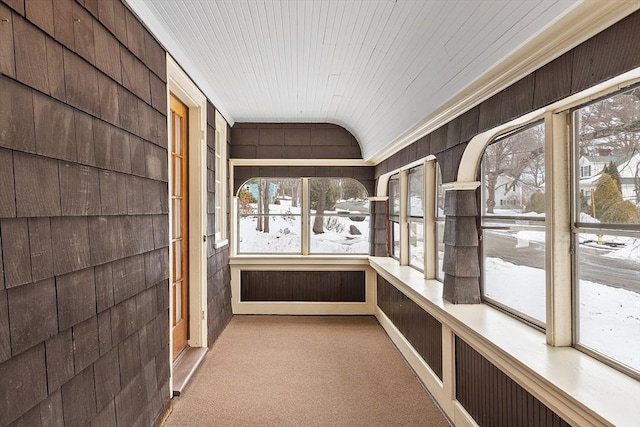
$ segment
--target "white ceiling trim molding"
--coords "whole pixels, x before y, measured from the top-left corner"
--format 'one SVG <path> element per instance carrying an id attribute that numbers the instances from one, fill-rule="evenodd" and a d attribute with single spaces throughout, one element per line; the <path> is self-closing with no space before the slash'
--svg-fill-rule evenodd
<path id="1" fill-rule="evenodd" d="M 640 8 L 640 2 L 636 1 L 584 1 L 554 23 L 546 30 L 519 48 L 511 55 L 499 63 L 473 82 L 419 123 L 388 144 L 385 148 L 364 158 L 368 161 L 377 164 L 419 139 L 437 129 L 487 99 L 607 28 Z"/>
<path id="2" fill-rule="evenodd" d="M 371 163 L 360 159 L 243 159 L 233 158 L 229 160 L 230 166 L 290 166 L 294 167 L 303 166 L 336 166 L 340 167 L 357 166 L 375 166 Z"/>
<path id="3" fill-rule="evenodd" d="M 211 86 L 208 79 L 199 72 L 199 69 L 189 58 L 167 30 L 164 24 L 157 19 L 144 1 L 140 0 L 125 0 L 129 7 L 156 38 L 179 66 L 187 73 L 189 77 L 198 87 L 226 120 L 231 127 L 235 122 L 229 111 L 226 110 L 223 104 Z"/>

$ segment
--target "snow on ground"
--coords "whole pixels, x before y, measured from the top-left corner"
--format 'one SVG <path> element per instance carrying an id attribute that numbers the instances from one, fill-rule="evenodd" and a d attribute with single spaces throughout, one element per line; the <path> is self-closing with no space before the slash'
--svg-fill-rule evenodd
<path id="1" fill-rule="evenodd" d="M 611 258 L 623 259 L 640 262 L 640 239 L 629 239 L 625 244 L 625 246 L 608 254 L 603 256 Z"/>
<path id="2" fill-rule="evenodd" d="M 285 200 L 278 205 L 273 204 L 269 205 L 269 234 L 257 230 L 258 216 L 253 215 L 241 216 L 239 222 L 239 253 L 301 253 L 301 246 L 302 234 L 300 208 L 292 207 Z M 364 221 L 352 221 L 347 215 L 329 216 L 333 212 L 325 211 L 325 224 L 332 223 L 331 230 L 325 226 L 325 233 L 316 235 L 311 232 L 310 241 L 310 252 L 326 254 L 369 254 L 369 214 L 363 214 Z M 350 228 L 353 224 L 360 231 L 361 235 L 350 235 Z M 310 218 L 312 225 L 314 217 Z M 352 212 L 351 217 L 356 217 Z"/>
<path id="3" fill-rule="evenodd" d="M 581 279 L 579 289 L 579 321 L 580 343 L 621 362 L 640 371 L 640 294 L 622 289 L 615 288 Z M 545 323 L 545 272 L 541 269 L 515 265 L 497 258 L 486 258 L 486 269 L 485 292 L 488 297 Z"/>

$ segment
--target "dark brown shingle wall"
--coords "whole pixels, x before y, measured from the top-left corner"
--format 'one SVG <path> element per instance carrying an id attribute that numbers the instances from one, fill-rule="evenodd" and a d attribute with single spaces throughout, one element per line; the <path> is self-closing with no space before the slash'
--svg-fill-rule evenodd
<path id="1" fill-rule="evenodd" d="M 91 422 L 100 425 L 154 424 L 167 407 L 169 395 L 168 255 L 167 154 L 165 52 L 120 0 L 0 0 L 0 265 L 4 266 L 0 279 L 0 427 L 15 422 L 31 425 L 86 425 Z"/>
<path id="2" fill-rule="evenodd" d="M 325 123 L 236 123 L 231 130 L 231 143 L 230 158 L 267 159 L 361 159 L 362 155 L 359 144 L 353 135 L 341 126 Z"/>
<path id="3" fill-rule="evenodd" d="M 231 297 L 229 257 L 229 245 L 221 248 L 215 248 L 215 112 L 215 107 L 209 102 L 207 108 L 207 274 L 208 346 L 212 345 L 226 326 L 232 317 L 231 306 Z M 230 130 L 227 128 L 227 136 L 230 137 Z M 227 142 L 227 158 L 229 151 L 229 146 Z"/>

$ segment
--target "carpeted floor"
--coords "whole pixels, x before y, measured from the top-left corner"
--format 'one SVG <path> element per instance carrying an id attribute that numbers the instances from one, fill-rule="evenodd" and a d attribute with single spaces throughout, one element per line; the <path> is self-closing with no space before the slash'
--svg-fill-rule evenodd
<path id="1" fill-rule="evenodd" d="M 173 411 L 164 424 L 168 426 L 449 426 L 448 422 L 437 408 L 374 317 L 276 316 L 235 316 L 207 356 L 182 396 L 173 399 Z"/>

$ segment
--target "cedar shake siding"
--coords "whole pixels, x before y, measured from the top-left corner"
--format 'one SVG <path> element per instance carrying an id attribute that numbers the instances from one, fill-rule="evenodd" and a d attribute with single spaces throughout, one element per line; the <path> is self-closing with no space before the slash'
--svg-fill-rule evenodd
<path id="1" fill-rule="evenodd" d="M 169 404 L 169 253 L 166 52 L 120 0 L 81 1 L 65 0 L 0 0 L 0 239 L 0 383 L 0 427 L 12 424 L 37 425 L 158 425 Z M 208 272 L 209 346 L 231 319 L 227 247 L 216 251 L 210 238 Z M 213 105 L 209 107 L 210 139 L 213 134 Z M 213 229 L 214 213 L 210 205 L 209 229 Z"/>

